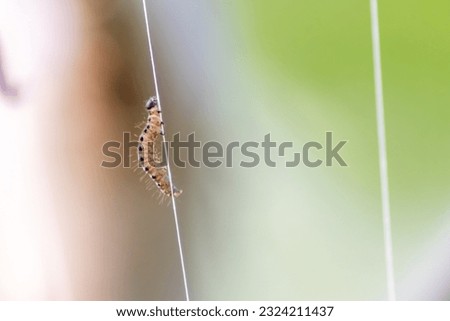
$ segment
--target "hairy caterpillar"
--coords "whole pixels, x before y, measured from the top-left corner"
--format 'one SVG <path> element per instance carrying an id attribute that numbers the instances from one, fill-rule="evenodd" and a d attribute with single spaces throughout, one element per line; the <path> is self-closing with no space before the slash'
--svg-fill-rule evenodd
<path id="1" fill-rule="evenodd" d="M 167 164 L 161 167 L 161 155 L 160 157 L 161 150 L 156 148 L 158 144 L 157 143 L 164 134 L 162 130 L 161 112 L 158 107 L 158 101 L 156 97 L 152 97 L 147 100 L 145 107 L 148 113 L 147 120 L 139 138 L 138 149 L 138 166 L 144 170 L 145 174 L 149 176 L 154 182 L 160 191 L 162 193 L 166 196 L 172 196 L 172 192 L 168 175 Z M 173 187 L 173 194 L 176 198 L 183 192 L 174 186 Z"/>

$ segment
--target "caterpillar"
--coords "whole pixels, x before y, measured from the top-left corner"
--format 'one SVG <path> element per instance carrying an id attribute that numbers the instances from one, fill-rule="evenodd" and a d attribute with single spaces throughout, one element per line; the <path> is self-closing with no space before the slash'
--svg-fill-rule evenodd
<path id="1" fill-rule="evenodd" d="M 150 97 L 146 102 L 145 107 L 148 113 L 147 119 L 144 123 L 145 125 L 139 137 L 138 148 L 138 167 L 142 168 L 146 175 L 150 177 L 156 185 L 161 193 L 165 196 L 171 197 L 172 193 L 171 186 L 168 174 L 167 164 L 163 166 L 157 164 L 161 164 L 161 148 L 157 150 L 158 141 L 161 142 L 160 137 L 164 134 L 162 130 L 163 121 L 161 119 L 161 111 L 158 105 L 158 101 L 156 97 Z M 173 185 L 173 194 L 176 198 L 183 192 Z"/>

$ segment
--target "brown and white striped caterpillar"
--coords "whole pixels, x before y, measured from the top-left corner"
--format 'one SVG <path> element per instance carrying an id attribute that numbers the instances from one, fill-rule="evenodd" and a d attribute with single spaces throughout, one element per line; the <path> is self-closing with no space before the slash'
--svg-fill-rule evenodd
<path id="1" fill-rule="evenodd" d="M 163 123 L 161 119 L 161 112 L 158 106 L 158 101 L 156 97 L 150 97 L 146 103 L 145 107 L 148 113 L 147 120 L 139 138 L 138 149 L 138 166 L 144 170 L 145 174 L 149 176 L 154 182 L 162 194 L 171 198 L 172 192 L 167 168 L 167 164 L 161 165 L 161 154 L 164 149 L 156 147 L 161 145 L 161 141 L 160 137 L 164 134 L 162 130 Z M 173 195 L 177 197 L 183 192 L 173 185 Z"/>

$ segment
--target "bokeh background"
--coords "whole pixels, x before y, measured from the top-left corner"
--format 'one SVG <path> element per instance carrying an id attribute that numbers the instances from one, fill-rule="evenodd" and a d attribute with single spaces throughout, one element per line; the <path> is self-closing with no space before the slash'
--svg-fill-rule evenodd
<path id="1" fill-rule="evenodd" d="M 271 167 L 240 168 L 238 154 L 232 168 L 173 168 L 175 183 L 185 191 L 177 203 L 190 295 L 193 300 L 383 300 L 387 297 L 378 163 L 369 1 L 295 0 L 147 0 L 147 4 L 167 135 L 180 132 L 182 138 L 193 132 L 201 142 L 261 141 L 268 132 L 276 142 L 292 141 L 298 152 L 307 141 L 325 142 L 325 132 L 332 131 L 336 141 L 348 140 L 341 153 L 349 167 Z M 112 140 L 121 141 L 123 132 L 139 133 L 135 126 L 144 119 L 143 103 L 154 92 L 142 4 L 139 0 L 17 0 L 0 0 L 0 58 L 5 79 L 17 92 L 16 96 L 0 95 L 0 140 L 3 152 L 0 161 L 0 299 L 107 300 L 184 300 L 184 293 L 172 209 L 158 201 L 139 179 L 140 175 L 129 168 L 101 168 L 103 143 Z M 449 158 L 450 80 L 449 1 L 439 0 L 420 2 L 379 0 L 379 7 L 396 285 L 399 300 L 450 300 L 450 181 Z"/>

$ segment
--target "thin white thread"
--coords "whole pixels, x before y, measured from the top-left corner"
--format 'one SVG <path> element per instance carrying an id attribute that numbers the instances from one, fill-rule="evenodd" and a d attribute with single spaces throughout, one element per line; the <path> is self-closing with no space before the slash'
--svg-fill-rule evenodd
<path id="1" fill-rule="evenodd" d="M 190 301 L 185 268 L 184 259 L 181 242 L 180 231 L 178 223 L 178 218 L 176 204 L 175 202 L 174 189 L 171 172 L 169 156 L 167 148 L 166 139 L 165 135 L 163 135 L 163 139 L 164 151 L 166 157 L 168 173 L 171 191 L 171 198 L 175 224 L 178 243 L 180 259 L 183 277 L 185 291 L 186 301 Z M 159 111 L 161 111 L 161 106 L 162 106 L 159 94 L 158 83 L 157 81 L 155 64 L 151 40 L 149 24 L 146 5 L 146 1 L 142 0 L 145 18 L 149 50 L 151 61 L 153 75 L 158 106 Z M 162 117 L 162 113 L 160 113 L 161 121 L 162 132 L 165 133 L 163 121 Z"/>
<path id="2" fill-rule="evenodd" d="M 385 131 L 384 108 L 383 97 L 382 76 L 379 29 L 378 8 L 377 0 L 370 0 L 371 18 L 371 28 L 372 34 L 373 56 L 376 104 L 378 145 L 379 153 L 380 179 L 384 237 L 385 254 L 387 281 L 388 299 L 392 301 L 396 300 L 394 274 L 394 265 L 391 228 L 390 205 L 389 195 L 388 174 L 387 152 Z"/>

